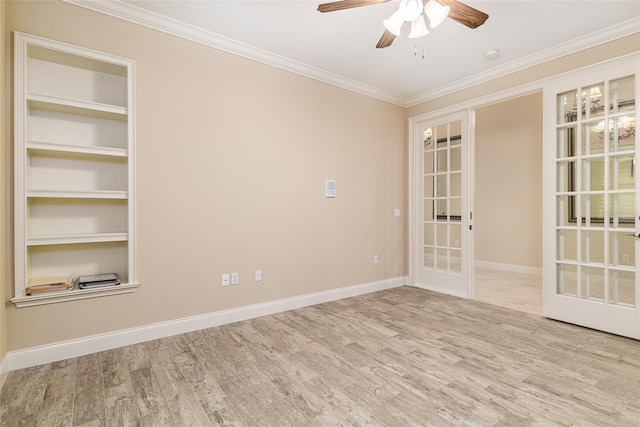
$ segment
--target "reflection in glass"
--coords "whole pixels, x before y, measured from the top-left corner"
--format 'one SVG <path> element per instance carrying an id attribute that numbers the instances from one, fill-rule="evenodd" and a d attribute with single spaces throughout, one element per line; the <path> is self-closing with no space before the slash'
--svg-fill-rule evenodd
<path id="1" fill-rule="evenodd" d="M 632 155 L 626 155 L 624 156 L 612 157 L 610 160 L 609 175 L 610 173 L 609 186 L 610 190 L 634 189 L 635 185 L 635 157 Z"/>
<path id="2" fill-rule="evenodd" d="M 425 247 L 424 250 L 424 268 L 431 270 L 435 269 L 435 261 L 434 248 L 430 247 Z"/>
<path id="3" fill-rule="evenodd" d="M 576 243 L 577 239 L 577 234 L 575 230 L 568 229 L 570 230 L 557 230 L 557 252 L 558 260 L 577 261 L 577 247 Z"/>
<path id="4" fill-rule="evenodd" d="M 611 304 L 622 305 L 630 307 L 635 307 L 635 294 L 636 290 L 635 281 L 635 272 L 612 270 L 609 271 L 609 301 Z"/>
<path id="5" fill-rule="evenodd" d="M 424 230 L 423 245 L 434 246 L 435 244 L 435 238 L 434 225 L 432 224 L 424 224 Z"/>
<path id="6" fill-rule="evenodd" d="M 450 171 L 454 172 L 459 171 L 461 171 L 461 147 L 456 147 L 458 148 L 452 148 L 450 151 Z"/>
<path id="7" fill-rule="evenodd" d="M 430 174 L 434 172 L 434 166 L 433 162 L 434 158 L 434 154 L 433 151 L 428 151 L 424 153 L 424 173 L 426 174 Z"/>
<path id="8" fill-rule="evenodd" d="M 425 199 L 424 202 L 424 220 L 427 221 L 432 221 L 435 219 L 434 214 L 435 213 L 434 208 L 434 199 Z"/>
<path id="9" fill-rule="evenodd" d="M 571 90 L 573 91 L 566 92 L 557 96 L 557 123 L 559 124 L 573 122 L 577 120 L 575 113 L 577 106 L 577 90 Z"/>
<path id="10" fill-rule="evenodd" d="M 448 150 L 444 149 L 446 150 L 438 150 L 437 153 L 437 172 L 447 172 L 448 168 Z"/>
<path id="11" fill-rule="evenodd" d="M 576 155 L 576 150 L 574 145 L 575 141 L 575 135 L 577 135 L 576 128 L 574 127 L 570 127 L 568 128 L 564 128 L 558 129 L 557 134 L 557 157 L 562 158 L 574 156 Z"/>
<path id="12" fill-rule="evenodd" d="M 586 299 L 600 301 L 604 301 L 604 275 L 605 271 L 603 268 L 587 267 L 583 267 L 581 277 L 581 298 Z"/>
<path id="13" fill-rule="evenodd" d="M 609 94 L 610 102 L 610 109 L 612 113 L 615 113 L 627 111 L 631 111 L 635 109 L 635 92 L 634 75 L 620 79 L 611 81 L 610 84 Z"/>
<path id="14" fill-rule="evenodd" d="M 604 263 L 604 231 L 591 231 L 585 230 L 581 232 L 581 253 L 582 261 L 586 263 Z"/>
<path id="15" fill-rule="evenodd" d="M 436 249 L 436 255 L 437 261 L 436 270 L 441 271 L 448 271 L 448 250 L 446 249 Z"/>
<path id="16" fill-rule="evenodd" d="M 558 264 L 557 269 L 557 293 L 562 295 L 571 296 L 577 297 L 577 266 L 573 265 L 562 264 Z"/>
<path id="17" fill-rule="evenodd" d="M 609 236 L 609 265 L 614 266 L 622 266 L 631 267 L 635 266 L 635 240 L 633 236 L 629 236 L 630 232 L 612 232 Z"/>
<path id="18" fill-rule="evenodd" d="M 588 87 L 582 89 L 582 101 L 583 105 L 582 110 L 582 118 L 587 119 L 602 116 L 604 115 L 604 82 L 599 84 Z"/>
<path id="19" fill-rule="evenodd" d="M 437 246 L 445 247 L 448 246 L 448 225 L 446 224 L 436 224 L 436 234 Z"/>
<path id="20" fill-rule="evenodd" d="M 437 197 L 446 197 L 447 195 L 447 175 L 439 175 L 436 177 L 437 181 Z"/>

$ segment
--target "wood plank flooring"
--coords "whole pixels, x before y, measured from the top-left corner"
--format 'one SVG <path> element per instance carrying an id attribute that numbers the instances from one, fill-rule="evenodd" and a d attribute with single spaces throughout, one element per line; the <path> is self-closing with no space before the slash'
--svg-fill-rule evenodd
<path id="1" fill-rule="evenodd" d="M 389 290 L 125 347 L 12 372 L 0 393 L 0 426 L 8 426 L 328 426 L 640 426 L 640 342 L 542 318 L 536 315 L 475 301 L 460 299 L 409 287 Z"/>

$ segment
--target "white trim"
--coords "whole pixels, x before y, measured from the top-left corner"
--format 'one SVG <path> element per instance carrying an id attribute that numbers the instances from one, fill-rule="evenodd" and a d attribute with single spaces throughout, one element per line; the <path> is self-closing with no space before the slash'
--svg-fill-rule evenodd
<path id="1" fill-rule="evenodd" d="M 5 358 L 4 366 L 11 370 L 15 370 L 79 356 L 169 336 L 221 325 L 337 300 L 407 285 L 409 279 L 405 276 L 293 297 L 257 304 L 163 322 L 102 334 L 9 352 Z"/>
<path id="2" fill-rule="evenodd" d="M 248 44 L 154 13 L 135 6 L 114 0 L 108 1 L 76 0 L 62 0 L 68 3 L 121 19 L 130 22 L 195 42 L 300 75 L 326 83 L 364 95 L 400 106 L 406 107 L 406 99 L 379 89 L 282 56 Z"/>
<path id="3" fill-rule="evenodd" d="M 439 293 L 453 296 L 465 299 L 470 299 L 468 294 L 461 292 L 457 292 L 445 287 L 440 287 L 421 284 L 413 284 L 409 286 L 417 288 L 423 289 Z"/>
<path id="4" fill-rule="evenodd" d="M 491 80 L 598 45 L 635 33 L 640 31 L 640 18 L 635 18 L 569 41 L 493 68 L 431 91 L 407 98 L 399 96 L 323 70 L 264 50 L 194 26 L 183 23 L 117 0 L 94 1 L 90 0 L 62 0 L 68 3 L 173 35 L 250 59 L 364 95 L 404 107 L 411 107 Z"/>
<path id="5" fill-rule="evenodd" d="M 463 90 L 534 66 L 560 58 L 567 55 L 636 33 L 640 30 L 640 16 L 604 29 L 574 39 L 558 45 L 523 57 L 457 81 L 452 83 L 407 99 L 406 102 L 408 107 L 413 106 Z"/>
<path id="6" fill-rule="evenodd" d="M 1 390 L 6 380 L 8 375 L 9 369 L 8 355 L 4 355 L 6 356 L 0 361 L 0 390 Z"/>
<path id="7" fill-rule="evenodd" d="M 542 267 L 534 267 L 522 265 L 503 263 L 489 261 L 479 260 L 475 260 L 475 266 L 477 267 L 489 269 L 505 271 L 517 273 L 530 274 L 542 274 Z"/>

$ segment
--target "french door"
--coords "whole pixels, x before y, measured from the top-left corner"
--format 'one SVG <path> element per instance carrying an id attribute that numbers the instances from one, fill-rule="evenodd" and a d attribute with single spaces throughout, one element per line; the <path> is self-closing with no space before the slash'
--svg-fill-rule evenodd
<path id="1" fill-rule="evenodd" d="M 445 293 L 468 297 L 468 234 L 469 220 L 467 196 L 468 192 L 468 173 L 467 112 L 461 112 L 436 119 L 419 122 L 414 128 L 413 149 L 415 185 L 414 242 L 413 268 L 415 285 Z"/>
<path id="2" fill-rule="evenodd" d="M 636 160 L 638 151 L 635 124 L 638 118 L 636 103 L 639 91 L 637 61 L 571 76 L 545 86 L 544 97 L 545 140 L 544 145 L 544 256 L 543 313 L 548 317 L 621 335 L 640 338 L 640 300 L 638 267 L 640 259 L 640 200 L 637 196 L 639 181 Z"/>

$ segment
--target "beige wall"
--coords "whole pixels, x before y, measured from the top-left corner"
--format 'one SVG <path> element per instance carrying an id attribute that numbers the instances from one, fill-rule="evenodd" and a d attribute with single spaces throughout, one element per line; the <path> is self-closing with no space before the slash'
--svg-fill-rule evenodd
<path id="1" fill-rule="evenodd" d="M 542 93 L 536 93 L 483 107 L 476 110 L 475 165 L 474 183 L 475 187 L 474 218 L 475 260 L 538 268 L 542 268 Z"/>
<path id="2" fill-rule="evenodd" d="M 0 2 L 0 52 L 0 96 L 0 170 L 2 174 L 0 178 L 0 309 L 0 368 L 7 353 L 7 328 L 6 307 L 7 293 L 11 283 L 12 266 L 11 245 L 11 236 L 10 232 L 12 220 L 11 213 L 12 207 L 10 201 L 11 195 L 10 184 L 12 180 L 8 172 L 11 164 L 10 160 L 11 146 L 10 133 L 7 125 L 9 121 L 8 110 L 11 101 L 9 84 L 5 78 L 10 61 L 8 61 L 7 36 L 5 30 L 5 12 L 6 6 L 5 2 Z M 0 369 L 0 387 L 2 386 L 4 377 Z"/>
<path id="3" fill-rule="evenodd" d="M 139 278 L 143 285 L 132 294 L 26 308 L 8 307 L 8 350 L 14 350 L 252 304 L 407 275 L 405 219 L 393 218 L 393 209 L 406 207 L 406 159 L 404 109 L 230 54 L 60 2 L 11 2 L 7 3 L 7 32 L 17 30 L 130 58 L 137 60 L 137 129 Z M 222 273 L 240 272 L 240 286 L 220 287 Z M 323 198 L 324 179 L 337 180 L 337 199 Z M 253 281 L 253 270 L 262 268 L 263 282 Z M 11 178 L 11 168 L 2 168 L 3 182 Z M 4 283 L 5 302 L 14 292 Z M 380 264 L 374 265 L 371 257 L 379 254 Z"/>

